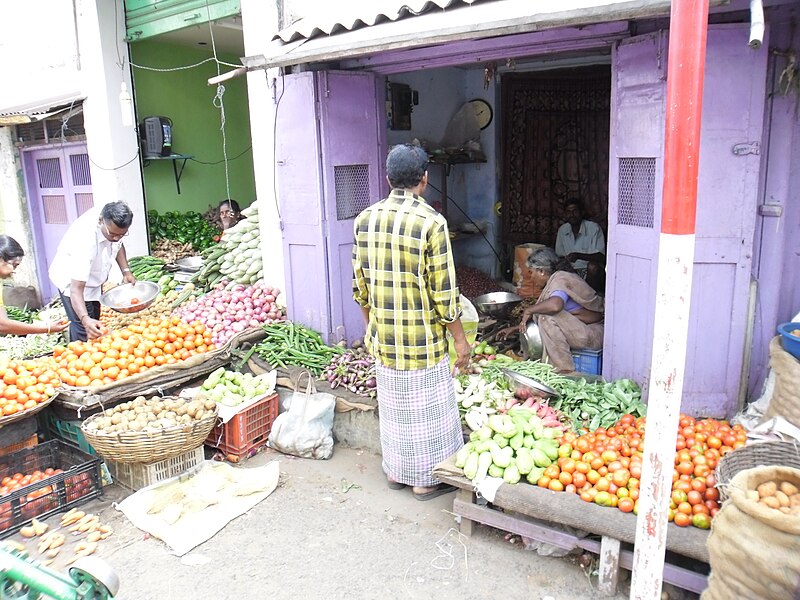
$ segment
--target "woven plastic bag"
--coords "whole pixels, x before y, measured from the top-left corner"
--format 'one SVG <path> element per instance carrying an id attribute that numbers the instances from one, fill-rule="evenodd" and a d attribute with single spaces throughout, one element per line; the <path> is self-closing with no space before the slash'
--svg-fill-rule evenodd
<path id="1" fill-rule="evenodd" d="M 743 470 L 733 477 L 727 491 L 729 498 L 712 522 L 712 529 L 707 544 L 711 569 L 707 590 L 701 596 L 701 600 L 781 600 L 800 597 L 800 555 L 798 543 L 800 536 L 800 519 L 795 515 L 785 514 L 747 498 L 746 492 L 767 481 L 788 481 L 800 487 L 800 470 L 787 467 L 767 466 Z"/>
<path id="2" fill-rule="evenodd" d="M 771 340 L 769 345 L 770 355 L 770 366 L 775 374 L 775 385 L 772 398 L 766 410 L 765 419 L 777 416 L 783 417 L 795 426 L 800 427 L 800 404 L 797 400 L 797 391 L 800 387 L 800 361 L 783 349 L 778 335 Z"/>
<path id="3" fill-rule="evenodd" d="M 269 437 L 269 446 L 283 453 L 305 458 L 326 459 L 331 457 L 333 449 L 332 429 L 334 416 L 335 398 L 331 393 L 317 392 L 313 377 L 308 371 L 303 371 L 298 377 L 288 410 L 277 417 L 273 423 Z M 301 382 L 304 375 L 309 379 L 304 390 Z"/>

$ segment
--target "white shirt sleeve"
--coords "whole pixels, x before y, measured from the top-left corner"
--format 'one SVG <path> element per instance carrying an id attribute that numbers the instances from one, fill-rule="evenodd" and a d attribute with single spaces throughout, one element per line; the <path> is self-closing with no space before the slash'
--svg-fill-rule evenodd
<path id="1" fill-rule="evenodd" d="M 565 257 L 569 252 L 565 239 L 567 232 L 566 228 L 570 227 L 569 222 L 559 227 L 557 234 L 555 246 L 555 252 L 557 256 L 561 257 Z"/>
<path id="2" fill-rule="evenodd" d="M 591 243 L 592 249 L 587 251 L 586 254 L 600 253 L 605 255 L 605 240 L 603 232 L 601 227 L 597 224 L 592 222 L 594 229 L 593 234 L 591 238 Z"/>

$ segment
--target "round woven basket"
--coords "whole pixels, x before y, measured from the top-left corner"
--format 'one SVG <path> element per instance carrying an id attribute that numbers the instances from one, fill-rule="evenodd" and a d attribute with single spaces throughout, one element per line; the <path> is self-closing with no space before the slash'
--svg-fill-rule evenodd
<path id="1" fill-rule="evenodd" d="M 717 487 L 720 493 L 720 503 L 728 498 L 726 489 L 735 475 L 744 470 L 761 466 L 782 466 L 800 469 L 800 443 L 788 441 L 765 441 L 751 443 L 727 454 L 721 459 L 716 469 L 716 475 Z"/>
<path id="2" fill-rule="evenodd" d="M 81 428 L 87 440 L 103 459 L 123 463 L 152 463 L 177 456 L 195 449 L 202 445 L 217 421 L 217 407 L 213 412 L 199 420 L 154 431 L 128 432 L 113 433 L 109 434 L 88 430 L 86 426 L 94 420 L 107 415 L 100 413 L 93 415 L 84 422 Z"/>

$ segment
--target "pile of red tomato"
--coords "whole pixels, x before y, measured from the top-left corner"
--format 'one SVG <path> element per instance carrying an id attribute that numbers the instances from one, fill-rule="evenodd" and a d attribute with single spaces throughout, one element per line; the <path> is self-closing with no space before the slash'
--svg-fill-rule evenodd
<path id="1" fill-rule="evenodd" d="M 616 425 L 607 429 L 602 428 L 579 435 L 569 432 L 562 437 L 558 461 L 546 468 L 536 485 L 555 491 L 563 491 L 579 494 L 584 501 L 617 508 L 623 512 L 637 512 L 646 419 L 624 415 Z M 714 470 L 720 458 L 728 452 L 745 445 L 746 434 L 740 425 L 730 426 L 727 422 L 711 419 L 697 420 L 682 414 L 677 438 L 673 488 L 669 511 L 669 520 L 682 527 L 692 525 L 704 529 L 709 528 L 711 519 L 719 509 L 719 493 L 715 485 Z"/>
<path id="2" fill-rule="evenodd" d="M 55 485 L 43 485 L 39 488 L 35 485 L 63 472 L 62 469 L 47 468 L 43 471 L 36 470 L 28 474 L 18 473 L 3 477 L 0 481 L 0 499 L 16 491 L 30 486 L 34 488 L 20 499 L 21 513 L 24 520 L 38 516 L 59 506 L 59 500 Z M 88 471 L 68 477 L 64 482 L 67 503 L 71 502 L 90 493 L 92 486 L 92 476 Z M 14 524 L 13 508 L 10 502 L 0 503 L 0 531 L 7 529 Z"/>

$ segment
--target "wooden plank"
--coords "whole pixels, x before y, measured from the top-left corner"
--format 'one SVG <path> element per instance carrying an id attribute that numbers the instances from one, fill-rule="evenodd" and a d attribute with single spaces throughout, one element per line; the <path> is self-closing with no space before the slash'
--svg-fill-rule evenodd
<path id="1" fill-rule="evenodd" d="M 581 530 L 631 543 L 635 540 L 636 517 L 632 514 L 582 501 L 578 495 L 561 492 L 555 492 L 532 485 L 519 483 L 515 485 L 502 484 L 497 492 L 493 504 L 504 509 L 549 522 L 562 524 Z M 691 527 L 682 528 L 670 523 L 667 529 L 667 550 L 708 563 L 708 552 L 705 546 L 709 531 Z M 454 457 L 436 467 L 434 473 L 437 479 L 460 488 L 472 490 L 474 486 L 454 466 Z"/>
<path id="2" fill-rule="evenodd" d="M 504 513 L 487 506 L 480 506 L 457 497 L 454 501 L 453 512 L 462 519 L 462 525 L 473 521 L 505 531 L 555 545 L 568 544 L 570 535 L 556 529 L 543 522 L 532 519 L 523 515 Z M 663 576 L 664 581 L 680 588 L 700 594 L 707 586 L 707 576 L 703 574 L 667 562 L 664 567 Z M 571 536 L 574 540 L 574 545 L 587 551 L 600 555 L 602 543 L 590 537 L 580 538 Z M 618 567 L 631 571 L 633 563 L 633 553 L 629 550 L 621 549 L 618 556 Z M 468 490 L 461 490 L 464 494 Z"/>
<path id="3" fill-rule="evenodd" d="M 619 572 L 620 550 L 620 541 L 604 535 L 601 540 L 600 560 L 598 576 L 598 588 L 601 594 L 608 596 L 616 596 Z"/>
<path id="4" fill-rule="evenodd" d="M 462 516 L 464 513 L 460 512 L 455 509 L 456 504 L 470 506 L 474 505 L 474 495 L 470 490 L 462 489 L 458 489 L 456 498 L 454 500 L 454 511 L 459 517 L 459 531 L 466 536 L 471 536 L 473 529 L 473 519 Z"/>

